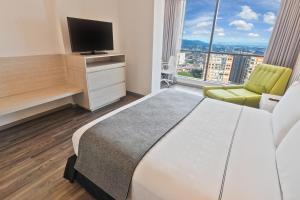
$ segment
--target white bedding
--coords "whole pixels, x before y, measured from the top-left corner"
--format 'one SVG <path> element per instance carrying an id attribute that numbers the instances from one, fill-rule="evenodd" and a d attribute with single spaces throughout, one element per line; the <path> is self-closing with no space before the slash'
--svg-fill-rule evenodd
<path id="1" fill-rule="evenodd" d="M 229 151 L 233 132 L 235 132 L 240 145 L 232 149 L 233 155 L 233 161 L 228 164 L 233 170 L 229 169 L 223 193 L 224 200 L 253 200 L 266 200 L 270 197 L 274 200 L 280 199 L 280 193 L 277 175 L 272 162 L 274 161 L 272 155 L 265 155 L 274 152 L 270 143 L 272 141 L 271 130 L 268 126 L 270 121 L 270 117 L 266 112 L 253 109 L 245 109 L 240 106 L 210 99 L 205 99 L 195 110 L 173 129 L 150 150 L 141 161 L 137 167 L 133 176 L 129 199 L 134 200 L 156 200 L 160 199 L 169 200 L 180 200 L 184 199 L 195 200 L 215 200 L 219 199 L 227 158 L 228 151 Z M 110 113 L 86 125 L 74 133 L 73 138 L 74 152 L 78 154 L 78 147 L 80 138 L 88 128 L 105 119 L 152 96 L 150 95 Z M 252 146 L 247 144 L 247 140 L 253 139 L 249 144 L 255 144 L 255 136 L 252 137 L 251 133 L 255 134 L 255 124 L 259 124 L 259 122 L 266 124 L 262 131 L 264 141 L 257 145 L 259 148 L 252 151 Z M 268 137 L 271 137 L 269 142 L 265 143 L 272 148 L 260 156 L 260 151 Z M 253 116 L 258 119 L 251 122 L 252 129 L 245 125 L 245 121 Z M 240 174 L 243 178 L 244 182 L 241 186 L 238 181 Z M 241 157 L 243 158 L 242 163 L 236 161 Z M 258 160 L 261 164 L 257 163 L 255 156 L 259 156 Z M 235 188 L 238 188 L 239 192 L 235 193 Z M 264 171 L 259 171 L 261 166 Z M 260 176 L 255 176 L 257 171 Z M 267 182 L 270 185 L 262 185 Z M 241 151 L 235 148 L 241 148 Z M 255 184 L 261 182 L 261 184 Z"/>
<path id="2" fill-rule="evenodd" d="M 75 154 L 78 155 L 79 142 L 81 137 L 85 132 L 87 130 L 93 126 L 101 121 L 110 117 L 120 112 L 141 102 L 157 94 L 166 90 L 167 89 L 163 89 L 156 93 L 151 94 L 137 100 L 133 102 L 111 112 L 89 123 L 85 125 L 79 129 L 73 134 L 72 141 Z M 195 95 L 199 95 L 199 94 L 192 92 L 191 93 Z M 180 90 L 179 88 L 178 90 Z"/>
<path id="3" fill-rule="evenodd" d="M 222 200 L 281 200 L 280 188 L 277 173 L 275 155 L 275 146 L 273 140 L 271 121 L 271 114 L 260 110 L 247 107 L 245 107 L 241 116 L 234 141 L 232 150 L 230 156 L 230 160 L 228 165 Z"/>
<path id="4" fill-rule="evenodd" d="M 153 148 L 147 153 L 138 166 L 134 174 L 131 189 L 131 200 L 137 200 L 141 199 L 150 200 L 158 199 L 171 200 L 181 200 L 185 199 L 192 200 L 214 200 L 218 199 L 228 152 L 232 136 L 241 111 L 241 107 L 230 104 L 223 105 L 222 102 L 206 99 L 187 117 L 175 128 L 171 131 Z M 214 115 L 216 111 L 219 115 Z"/>
<path id="5" fill-rule="evenodd" d="M 98 123 L 120 112 L 141 102 L 155 95 L 156 94 L 150 94 L 152 95 L 148 95 L 133 102 L 111 112 L 89 123 L 85 125 L 79 129 L 73 134 L 72 141 L 75 154 L 78 155 L 79 142 L 81 137 L 85 132 L 86 131 L 93 126 Z M 161 90 L 160 92 L 164 91 L 165 90 Z"/>

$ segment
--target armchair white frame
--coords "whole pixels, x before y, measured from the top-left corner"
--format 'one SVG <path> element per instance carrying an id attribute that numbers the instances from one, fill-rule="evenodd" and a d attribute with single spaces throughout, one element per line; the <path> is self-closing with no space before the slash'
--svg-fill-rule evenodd
<path id="1" fill-rule="evenodd" d="M 165 82 L 166 83 L 169 88 L 170 86 L 170 85 L 174 83 L 174 81 L 176 73 L 176 64 L 177 66 L 176 56 L 170 56 L 168 63 L 162 63 L 161 80 L 161 82 Z"/>

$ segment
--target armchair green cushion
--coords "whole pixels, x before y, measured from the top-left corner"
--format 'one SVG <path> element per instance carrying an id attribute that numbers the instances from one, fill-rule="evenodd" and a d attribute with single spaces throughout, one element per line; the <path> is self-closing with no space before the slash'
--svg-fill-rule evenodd
<path id="1" fill-rule="evenodd" d="M 266 64 L 258 65 L 252 73 L 248 81 L 244 85 L 222 86 L 212 86 L 204 87 L 204 95 L 211 98 L 224 101 L 252 107 L 258 107 L 262 93 L 267 93 L 277 95 L 283 95 L 286 89 L 292 70 L 288 68 Z"/>

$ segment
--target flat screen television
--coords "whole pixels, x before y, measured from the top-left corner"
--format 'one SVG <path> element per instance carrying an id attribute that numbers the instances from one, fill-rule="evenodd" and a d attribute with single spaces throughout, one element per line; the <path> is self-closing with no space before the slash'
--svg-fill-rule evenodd
<path id="1" fill-rule="evenodd" d="M 113 28 L 112 23 L 99 21 L 75 18 L 68 17 L 67 19 L 70 39 L 71 46 L 72 52 L 91 53 L 93 54 L 98 53 L 97 51 L 113 50 Z"/>

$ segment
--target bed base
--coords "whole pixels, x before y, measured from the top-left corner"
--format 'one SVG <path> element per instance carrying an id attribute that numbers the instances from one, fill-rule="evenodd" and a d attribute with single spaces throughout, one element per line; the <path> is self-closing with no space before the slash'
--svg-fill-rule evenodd
<path id="1" fill-rule="evenodd" d="M 97 199 L 102 200 L 115 200 L 110 195 L 105 192 L 100 188 L 83 175 L 80 173 L 74 168 L 77 157 L 78 156 L 74 155 L 70 157 L 69 156 L 65 169 L 64 174 L 64 178 L 70 181 L 70 183 L 74 183 L 75 180 L 80 185 L 89 193 L 94 197 Z"/>

